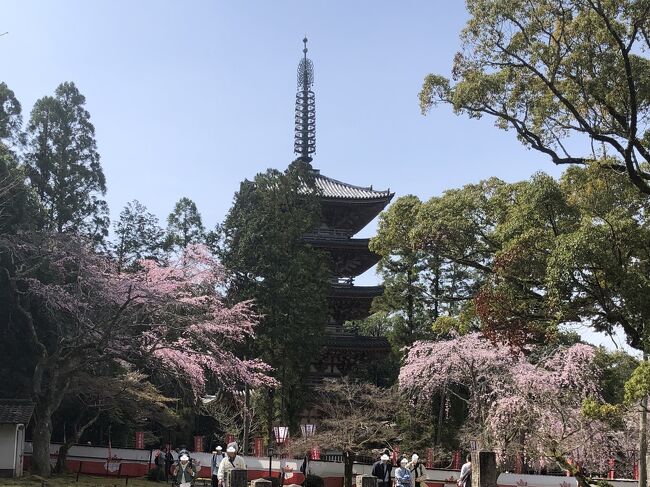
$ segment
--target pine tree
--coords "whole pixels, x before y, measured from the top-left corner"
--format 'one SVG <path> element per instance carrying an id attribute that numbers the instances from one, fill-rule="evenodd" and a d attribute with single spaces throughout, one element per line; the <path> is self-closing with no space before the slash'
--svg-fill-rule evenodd
<path id="1" fill-rule="evenodd" d="M 126 205 L 120 214 L 119 220 L 114 225 L 116 239 L 113 245 L 113 250 L 117 259 L 118 266 L 120 270 L 134 266 L 140 260 L 146 258 L 159 258 L 162 251 L 163 238 L 164 232 L 159 226 L 157 217 L 148 211 L 146 207 L 137 200 L 133 200 Z"/>
<path id="2" fill-rule="evenodd" d="M 205 232 L 201 216 L 194 201 L 184 196 L 176 203 L 173 211 L 169 215 L 167 219 L 167 234 L 164 245 L 166 250 L 177 249 L 182 249 L 191 244 L 204 242 Z"/>

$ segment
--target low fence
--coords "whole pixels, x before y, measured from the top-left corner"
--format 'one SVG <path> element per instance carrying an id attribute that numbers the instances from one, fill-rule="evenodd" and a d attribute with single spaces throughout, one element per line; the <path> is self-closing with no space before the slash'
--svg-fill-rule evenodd
<path id="1" fill-rule="evenodd" d="M 66 463 L 67 470 L 85 474 L 124 477 L 141 477 L 146 475 L 150 469 L 155 467 L 153 450 L 97 447 L 82 445 L 76 445 L 69 450 Z M 284 484 L 301 484 L 305 478 L 299 470 L 303 461 L 290 459 L 272 459 L 270 466 L 268 458 L 244 456 L 248 469 L 248 481 L 271 475 L 277 477 L 285 475 Z M 497 481 L 498 487 L 578 487 L 576 479 L 572 477 L 562 476 L 501 473 Z M 343 487 L 343 464 L 337 461 L 309 461 L 307 473 L 317 475 L 324 479 L 325 487 Z M 426 469 L 427 476 L 426 487 L 456 487 L 459 471 L 450 469 Z M 192 453 L 192 459 L 198 470 L 200 477 L 209 478 L 212 453 Z M 353 476 L 370 475 L 372 468 L 371 464 L 354 463 Z M 616 487 L 634 487 L 637 482 L 633 480 L 611 479 L 607 480 Z M 53 467 L 56 463 L 60 444 L 50 444 L 50 459 Z M 32 443 L 25 442 L 25 466 L 30 466 L 32 451 Z M 177 454 L 173 451 L 174 462 Z M 333 457 L 329 460 L 339 460 Z"/>

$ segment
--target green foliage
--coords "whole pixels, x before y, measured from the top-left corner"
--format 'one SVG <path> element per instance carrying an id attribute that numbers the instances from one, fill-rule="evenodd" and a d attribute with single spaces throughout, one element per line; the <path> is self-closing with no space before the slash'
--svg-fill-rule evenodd
<path id="1" fill-rule="evenodd" d="M 175 205 L 174 209 L 169 215 L 167 219 L 167 233 L 164 245 L 165 249 L 182 249 L 191 244 L 204 242 L 205 232 L 201 216 L 194 201 L 186 197 L 182 197 Z"/>
<path id="2" fill-rule="evenodd" d="M 640 362 L 633 372 L 629 380 L 625 384 L 625 401 L 631 403 L 640 401 L 650 393 L 650 362 L 645 360 Z"/>
<path id="3" fill-rule="evenodd" d="M 603 403 L 592 398 L 584 400 L 581 409 L 581 415 L 588 419 L 601 421 L 611 425 L 612 428 L 621 429 L 623 428 L 622 416 L 624 411 L 621 405 L 615 405 L 607 403 Z"/>
<path id="4" fill-rule="evenodd" d="M 9 146 L 20 141 L 21 137 L 22 123 L 22 108 L 14 93 L 4 82 L 0 82 L 0 144 L 5 144 Z"/>
<path id="5" fill-rule="evenodd" d="M 15 156 L 0 141 L 0 233 L 13 233 L 19 230 L 30 230 L 40 221 L 41 216 L 40 209 L 33 191 L 25 183 L 25 174 L 23 168 L 16 163 Z"/>
<path id="6" fill-rule="evenodd" d="M 458 320 L 460 316 L 468 319 L 468 295 L 469 275 L 450 260 L 445 260 L 437 245 L 419 245 L 415 231 L 423 216 L 424 206 L 416 196 L 408 195 L 396 200 L 380 217 L 377 235 L 371 240 L 370 249 L 381 256 L 378 267 L 386 292 L 375 300 L 372 308 L 382 311 L 390 321 L 390 331 L 388 335 L 396 351 L 413 344 L 416 340 L 428 338 L 444 328 L 431 326 L 440 319 L 440 326 L 451 314 Z M 469 328 L 468 323 L 458 323 L 458 328 Z"/>
<path id="7" fill-rule="evenodd" d="M 597 351 L 595 359 L 597 365 L 601 372 L 600 383 L 604 402 L 617 405 L 625 402 L 626 384 L 639 364 L 639 360 L 623 351 L 609 351 L 601 347 Z"/>
<path id="8" fill-rule="evenodd" d="M 85 98 L 71 81 L 58 86 L 54 95 L 41 98 L 35 103 L 27 129 L 28 143 L 25 159 L 26 172 L 44 210 L 46 227 L 59 232 L 75 232 L 90 238 L 101 244 L 108 233 L 108 206 L 102 198 L 106 191 L 106 183 L 96 146 L 94 127 L 90 121 L 90 113 L 84 108 Z"/>
<path id="9" fill-rule="evenodd" d="M 463 283 L 466 294 L 472 301 L 473 308 L 466 305 L 467 319 L 460 313 L 452 315 L 466 323 L 477 317 L 484 332 L 491 336 L 505 338 L 515 345 L 560 340 L 562 323 L 584 322 L 597 330 L 612 334 L 616 326 L 622 326 L 631 346 L 641 350 L 645 347 L 645 323 L 650 322 L 650 302 L 645 298 L 650 290 L 650 261 L 646 242 L 650 241 L 649 201 L 628 183 L 625 176 L 595 165 L 586 168 L 570 167 L 558 182 L 545 174 L 536 174 L 530 180 L 512 184 L 493 179 L 449 191 L 422 204 L 412 236 L 414 246 L 436 253 L 443 263 L 454 264 L 466 277 Z M 444 321 L 435 326 L 449 327 Z"/>
<path id="10" fill-rule="evenodd" d="M 236 300 L 253 299 L 262 320 L 249 351 L 274 367 L 274 376 L 281 384 L 278 401 L 281 417 L 295 427 L 306 400 L 306 380 L 311 362 L 319 351 L 326 326 L 328 281 L 329 273 L 325 256 L 304 241 L 303 236 L 318 226 L 320 219 L 320 205 L 310 165 L 294 161 L 285 172 L 270 169 L 256 176 L 253 181 L 243 181 L 221 230 L 222 239 L 219 254 L 230 275 L 229 297 Z M 271 393 L 266 421 L 273 422 L 275 408 Z"/>
<path id="11" fill-rule="evenodd" d="M 114 223 L 115 239 L 113 246 L 113 250 L 117 259 L 118 269 L 130 268 L 139 260 L 146 258 L 155 258 L 160 256 L 162 249 L 163 230 L 159 227 L 157 217 L 147 211 L 146 207 L 134 199 L 127 204 L 120 214 L 119 220 Z"/>
<path id="12" fill-rule="evenodd" d="M 431 74 L 426 77 L 420 95 L 420 104 L 423 114 L 440 103 L 451 105 L 456 113 L 478 118 L 487 115 L 494 118 L 496 127 L 514 131 L 523 144 L 545 154 L 556 164 L 586 164 L 603 159 L 608 154 L 615 157 L 606 162 L 608 169 L 627 174 L 627 180 L 640 192 L 650 195 L 650 173 L 637 162 L 650 163 L 648 111 L 650 107 L 650 67 L 645 50 L 650 39 L 647 27 L 650 15 L 646 0 L 627 0 L 600 2 L 588 2 L 569 0 L 539 0 L 532 2 L 505 0 L 467 0 L 470 18 L 461 34 L 461 51 L 454 57 L 451 81 L 445 77 Z"/>

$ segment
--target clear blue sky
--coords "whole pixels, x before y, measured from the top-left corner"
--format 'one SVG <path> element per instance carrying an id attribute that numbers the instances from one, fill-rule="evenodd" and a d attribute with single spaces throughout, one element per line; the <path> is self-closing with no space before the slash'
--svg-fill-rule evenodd
<path id="1" fill-rule="evenodd" d="M 317 148 L 313 164 L 325 174 L 350 183 L 395 191 L 397 196 L 412 193 L 425 200 L 448 189 L 495 175 L 510 182 L 522 179 L 541 169 L 557 176 L 561 172 L 540 154 L 525 149 L 512 134 L 495 128 L 491 119 L 473 120 L 455 116 L 444 106 L 425 116 L 420 115 L 417 95 L 427 72 L 449 75 L 452 59 L 459 46 L 458 35 L 467 18 L 463 1 L 330 1 L 100 0 L 3 0 L 0 32 L 10 31 L 0 38 L 0 81 L 5 81 L 22 102 L 25 121 L 36 99 L 52 92 L 61 81 L 74 81 L 86 97 L 108 183 L 107 199 L 114 219 L 128 200 L 138 199 L 163 221 L 177 200 L 185 195 L 197 202 L 207 228 L 223 220 L 241 180 L 269 167 L 284 168 L 293 158 L 293 116 L 296 86 L 296 68 L 305 34 L 309 39 L 309 56 L 314 61 L 317 114 Z M 373 235 L 375 222 L 359 235 Z M 372 274 L 361 277 L 361 283 L 374 281 Z"/>

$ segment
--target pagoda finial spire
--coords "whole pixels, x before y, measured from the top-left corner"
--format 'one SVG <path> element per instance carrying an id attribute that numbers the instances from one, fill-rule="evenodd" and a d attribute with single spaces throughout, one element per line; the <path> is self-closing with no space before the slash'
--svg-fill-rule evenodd
<path id="1" fill-rule="evenodd" d="M 307 40 L 306 36 L 303 40 L 304 46 L 303 50 L 304 56 L 299 62 L 297 76 L 297 87 L 295 113 L 295 121 L 294 152 L 299 155 L 299 159 L 306 162 L 312 162 L 311 154 L 315 153 L 315 96 L 312 89 L 314 78 L 313 64 L 311 60 L 307 58 Z"/>

